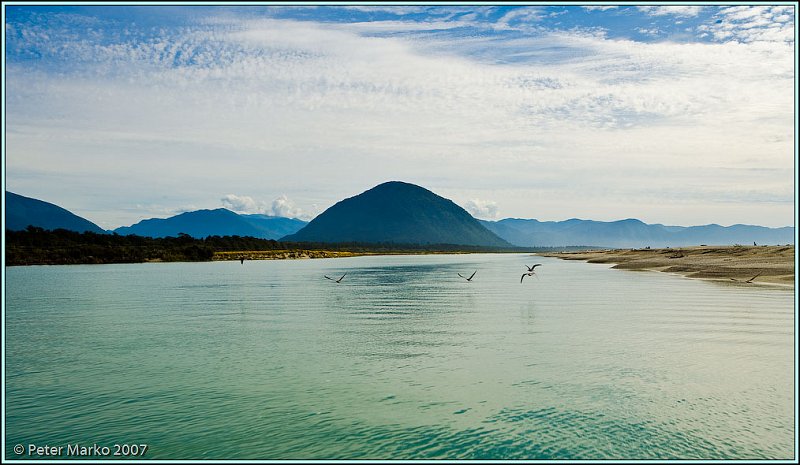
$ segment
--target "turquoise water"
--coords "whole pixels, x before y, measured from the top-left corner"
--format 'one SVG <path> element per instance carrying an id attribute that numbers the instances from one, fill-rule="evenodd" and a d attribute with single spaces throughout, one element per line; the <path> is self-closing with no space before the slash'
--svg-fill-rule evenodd
<path id="1" fill-rule="evenodd" d="M 661 273 L 611 270 L 606 266 L 523 255 L 466 255 L 366 257 L 310 260 L 38 267 L 6 268 L 6 458 L 29 458 L 27 446 L 148 444 L 144 458 L 157 459 L 755 459 L 792 459 L 794 455 L 794 291 L 704 282 Z M 542 263 L 535 276 L 519 282 L 525 264 Z M 348 272 L 340 285 L 323 278 Z M 478 270 L 472 283 L 457 277 Z M 25 445 L 25 455 L 14 454 L 15 444 Z"/>

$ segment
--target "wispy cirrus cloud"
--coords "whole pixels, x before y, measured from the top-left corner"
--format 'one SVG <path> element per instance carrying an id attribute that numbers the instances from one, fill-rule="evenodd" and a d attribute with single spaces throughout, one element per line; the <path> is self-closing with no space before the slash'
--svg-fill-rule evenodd
<path id="1" fill-rule="evenodd" d="M 592 5 L 590 6 L 582 6 L 582 8 L 588 11 L 606 11 L 615 9 L 619 8 L 619 6 L 611 5 Z"/>
<path id="2" fill-rule="evenodd" d="M 637 6 L 638 9 L 652 16 L 678 16 L 691 17 L 696 16 L 706 7 L 699 5 L 661 5 L 659 6 Z"/>
<path id="3" fill-rule="evenodd" d="M 546 15 L 545 9 L 542 7 L 530 6 L 532 7 L 527 7 L 510 10 L 496 21 L 496 27 L 505 28 L 512 28 L 518 26 L 525 26 L 542 21 Z"/>
<path id="4" fill-rule="evenodd" d="M 662 32 L 662 31 L 655 27 L 651 28 L 637 28 L 636 31 L 642 34 L 651 35 L 657 35 Z"/>
<path id="5" fill-rule="evenodd" d="M 249 192 L 222 200 L 242 210 L 301 217 L 391 178 L 415 182 L 485 214 L 501 211 L 512 216 L 562 219 L 564 215 L 603 219 L 637 216 L 649 221 L 691 224 L 716 205 L 736 198 L 742 210 L 725 212 L 728 219 L 747 211 L 754 223 L 785 223 L 792 199 L 791 160 L 792 134 L 793 45 L 782 40 L 721 43 L 640 42 L 610 37 L 590 28 L 565 29 L 546 27 L 548 10 L 532 9 L 508 18 L 508 10 L 451 11 L 450 19 L 401 9 L 378 22 L 277 19 L 273 16 L 211 15 L 164 29 L 121 27 L 97 17 L 48 16 L 36 21 L 11 21 L 6 33 L 12 52 L 8 69 L 8 171 L 13 185 L 44 190 L 36 176 L 56 176 L 68 180 L 103 179 L 104 189 L 132 194 L 138 185 L 155 186 L 140 194 L 142 204 L 218 205 L 223 192 Z M 760 203 L 757 209 L 733 194 L 745 186 Z M 644 207 L 633 199 L 673 198 Z M 783 24 L 780 11 L 769 11 L 772 24 Z M 92 34 L 81 33 L 82 21 L 93 22 Z M 504 17 L 509 30 L 499 31 L 492 25 Z M 744 15 L 740 10 L 719 11 L 720 16 Z M 735 167 L 742 176 L 721 172 L 722 167 Z"/>
<path id="6" fill-rule="evenodd" d="M 793 43 L 795 34 L 794 25 L 794 9 L 789 6 L 776 6 L 755 5 L 751 6 L 739 6 L 723 8 L 715 15 L 711 24 L 704 24 L 698 27 L 702 37 L 709 35 L 719 41 L 735 41 L 747 43 L 758 42 L 776 42 Z"/>

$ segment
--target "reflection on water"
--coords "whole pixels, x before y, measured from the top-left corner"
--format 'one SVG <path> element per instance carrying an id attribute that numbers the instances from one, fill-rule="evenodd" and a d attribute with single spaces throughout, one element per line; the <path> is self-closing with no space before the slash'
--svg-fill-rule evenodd
<path id="1" fill-rule="evenodd" d="M 15 443 L 148 443 L 148 458 L 325 459 L 792 459 L 794 437 L 793 332 L 793 291 L 723 286 L 663 274 L 610 270 L 603 266 L 536 257 L 538 279 L 518 280 L 533 259 L 525 254 L 367 257 L 294 261 L 44 267 L 7 268 L 7 457 Z M 322 277 L 348 274 L 339 284 Z M 471 283 L 459 277 L 479 270 Z"/>

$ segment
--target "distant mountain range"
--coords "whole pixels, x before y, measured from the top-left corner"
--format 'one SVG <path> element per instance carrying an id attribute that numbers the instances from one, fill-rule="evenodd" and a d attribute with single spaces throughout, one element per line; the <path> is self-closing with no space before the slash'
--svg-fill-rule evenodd
<path id="1" fill-rule="evenodd" d="M 756 244 L 787 244 L 794 243 L 794 227 L 771 228 L 739 224 L 726 227 L 714 224 L 688 227 L 646 224 L 636 219 L 630 219 L 608 222 L 574 219 L 557 222 L 550 221 L 542 222 L 532 219 L 504 219 L 499 221 L 480 221 L 484 226 L 512 244 L 525 247 L 553 247 L 582 245 L 615 248 L 642 247 L 676 247 L 706 244 L 711 245 Z"/>
<path id="2" fill-rule="evenodd" d="M 333 242 L 360 242 L 371 243 L 388 242 L 402 244 L 449 244 L 496 247 L 510 247 L 509 243 L 488 230 L 462 208 L 451 201 L 419 186 L 402 182 L 393 181 L 381 184 L 358 195 L 341 201 L 329 208 L 296 233 L 281 239 L 287 241 Z"/>
<path id="3" fill-rule="evenodd" d="M 64 229 L 80 232 L 106 233 L 103 229 L 90 221 L 76 215 L 63 208 L 47 202 L 23 196 L 6 191 L 6 208 L 5 213 L 6 229 L 15 230 L 24 230 L 30 225 L 49 230 Z"/>
<path id="4" fill-rule="evenodd" d="M 131 226 L 117 228 L 112 231 L 106 231 L 90 221 L 80 217 L 57 205 L 6 191 L 6 228 L 12 230 L 24 230 L 30 225 L 49 230 L 64 229 L 80 232 L 89 231 L 97 233 L 116 233 L 122 235 L 137 235 L 151 237 L 174 237 L 181 233 L 197 238 L 212 236 L 247 236 L 265 239 L 278 239 L 299 230 L 308 223 L 299 219 L 278 217 L 259 214 L 237 214 L 227 209 L 203 210 L 188 212 L 164 219 L 145 219 Z"/>
<path id="5" fill-rule="evenodd" d="M 394 181 L 379 185 L 363 193 L 339 202 L 308 223 L 302 220 L 255 214 L 238 214 L 224 208 L 188 212 L 164 219 L 147 219 L 133 225 L 109 231 L 56 205 L 6 191 L 6 229 L 23 230 L 29 225 L 50 229 L 66 229 L 81 232 L 132 234 L 153 237 L 175 236 L 184 233 L 197 238 L 234 235 L 290 241 L 391 243 L 400 244 L 446 244 L 503 247 L 513 246 L 536 247 L 592 246 L 614 248 L 645 247 L 676 247 L 706 244 L 711 245 L 794 244 L 794 227 L 771 228 L 739 224 L 726 227 L 714 224 L 688 227 L 647 224 L 635 219 L 608 222 L 574 219 L 559 222 L 509 218 L 497 221 L 477 220 L 453 202 L 417 185 Z"/>
<path id="6" fill-rule="evenodd" d="M 265 239 L 278 239 L 288 234 L 294 233 L 304 227 L 308 222 L 291 218 L 276 217 L 258 214 L 238 214 L 223 208 L 211 210 L 201 210 L 183 213 L 166 219 L 147 219 L 128 227 L 121 227 L 114 230 L 117 234 L 126 235 L 136 235 L 152 237 L 161 237 L 176 236 L 182 232 L 196 238 L 202 238 L 210 236 L 247 236 Z"/>

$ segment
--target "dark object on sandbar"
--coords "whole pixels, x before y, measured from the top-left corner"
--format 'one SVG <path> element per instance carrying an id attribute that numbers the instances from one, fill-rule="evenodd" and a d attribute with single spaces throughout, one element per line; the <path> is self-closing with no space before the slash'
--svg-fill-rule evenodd
<path id="1" fill-rule="evenodd" d="M 733 281 L 737 282 L 752 283 L 754 279 L 761 275 L 762 273 L 760 272 L 751 278 L 745 281 L 740 281 L 734 278 L 729 278 Z"/>

